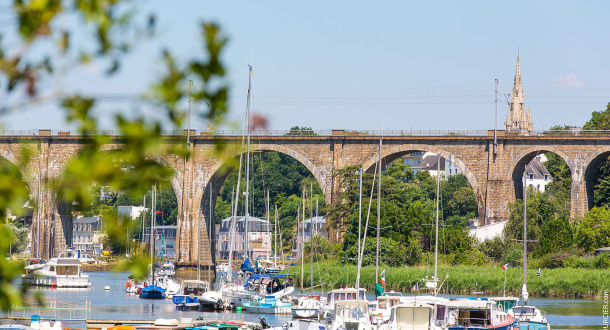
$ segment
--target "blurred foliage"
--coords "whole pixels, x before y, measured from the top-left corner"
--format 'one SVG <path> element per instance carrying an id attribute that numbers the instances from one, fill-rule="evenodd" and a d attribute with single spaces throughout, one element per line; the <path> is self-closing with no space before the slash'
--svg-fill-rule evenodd
<path id="1" fill-rule="evenodd" d="M 69 160 L 58 177 L 44 179 L 41 188 L 55 196 L 55 202 L 74 205 L 76 211 L 93 213 L 92 208 L 99 206 L 99 190 L 102 186 L 114 195 L 116 204 L 142 199 L 154 185 L 163 186 L 175 173 L 159 159 L 166 154 L 186 159 L 191 155 L 184 143 L 167 144 L 161 133 L 162 127 L 180 128 L 186 112 L 189 86 L 194 102 L 210 102 L 209 111 L 197 114 L 209 120 L 213 129 L 226 119 L 228 87 L 224 77 L 226 70 L 221 61 L 223 51 L 228 41 L 217 24 L 204 22 L 200 24 L 203 47 L 200 56 L 185 60 L 177 58 L 167 50 L 161 53 L 163 73 L 152 86 L 146 97 L 164 111 L 159 113 L 161 119 L 153 120 L 145 116 L 115 115 L 114 126 L 121 131 L 121 135 L 110 137 L 98 134 L 98 121 L 94 113 L 96 98 L 61 90 L 61 80 L 76 68 L 93 63 L 107 67 L 104 74 L 110 76 L 120 71 L 122 61 L 140 43 L 154 37 L 156 30 L 156 16 L 140 14 L 141 1 L 127 0 L 13 0 L 12 10 L 16 17 L 13 30 L 0 31 L 0 85 L 6 99 L 26 99 L 22 102 L 5 104 L 2 113 L 17 111 L 43 100 L 60 99 L 67 121 L 78 127 L 79 133 L 83 135 L 82 146 L 77 155 Z M 7 210 L 19 211 L 30 198 L 30 193 L 22 178 L 34 176 L 26 168 L 31 159 L 38 156 L 38 146 L 25 144 L 13 166 L 3 166 L 0 175 L 0 217 L 5 219 Z M 22 273 L 23 264 L 6 260 L 3 256 L 0 260 L 0 309 L 24 305 L 22 288 L 12 286 L 12 281 Z M 139 221 L 122 221 L 111 207 L 101 207 L 106 231 L 111 243 L 124 244 L 128 230 L 133 233 Z M 119 268 L 129 270 L 138 278 L 144 277 L 150 259 L 141 254 Z M 0 255 L 7 255 L 13 241 L 8 225 L 0 225 Z M 216 143 L 217 157 L 224 157 L 227 153 L 225 144 Z M 19 44 L 9 46 L 4 42 L 6 36 L 16 39 Z M 117 142 L 120 148 L 107 151 L 104 146 Z M 42 43 L 48 44 L 48 48 L 33 47 Z M 78 22 L 67 26 L 65 21 Z"/>

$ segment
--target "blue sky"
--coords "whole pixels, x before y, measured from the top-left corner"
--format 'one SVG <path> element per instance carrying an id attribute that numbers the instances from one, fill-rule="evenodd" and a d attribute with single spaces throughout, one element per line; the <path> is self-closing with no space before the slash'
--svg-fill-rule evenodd
<path id="1" fill-rule="evenodd" d="M 202 53 L 198 25 L 201 20 L 218 22 L 230 40 L 223 59 L 229 70 L 228 82 L 231 86 L 231 119 L 240 123 L 244 111 L 247 87 L 247 65 L 253 62 L 256 111 L 268 118 L 271 129 L 287 129 L 294 125 L 309 126 L 315 129 L 447 129 L 460 130 L 493 128 L 494 112 L 494 79 L 499 79 L 499 90 L 503 95 L 511 91 L 518 48 L 520 52 L 526 106 L 531 108 L 535 129 L 544 129 L 556 124 L 583 125 L 594 111 L 603 110 L 610 99 L 610 84 L 609 1 L 319 1 L 146 1 L 140 8 L 142 13 L 155 12 L 159 19 L 160 37 L 141 46 L 125 60 L 119 74 L 110 79 L 101 74 L 103 66 L 98 63 L 73 71 L 63 84 L 65 90 L 99 94 L 143 93 L 159 74 L 159 51 L 166 46 L 180 59 L 185 60 Z M 69 128 L 57 106 L 48 104 L 23 110 L 1 118 L 5 129 Z M 143 111 L 154 116 L 145 105 L 132 102 L 100 103 L 96 110 L 103 119 L 105 128 L 111 128 L 109 119 L 113 112 Z M 503 96 L 498 107 L 498 127 L 502 126 L 507 107 Z M 205 128 L 204 121 L 194 118 L 192 127 Z"/>

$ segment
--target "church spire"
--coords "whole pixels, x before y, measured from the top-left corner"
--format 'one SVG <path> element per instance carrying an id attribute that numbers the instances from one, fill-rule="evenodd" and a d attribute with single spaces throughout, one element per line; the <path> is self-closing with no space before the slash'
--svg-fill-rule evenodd
<path id="1" fill-rule="evenodd" d="M 518 53 L 515 74 L 513 87 L 511 96 L 511 100 L 505 122 L 505 129 L 508 131 L 515 131 L 521 134 L 525 134 L 530 133 L 533 129 L 533 125 L 531 119 L 531 114 L 527 113 L 524 105 L 524 101 L 522 81 L 521 73 L 519 51 Z"/>

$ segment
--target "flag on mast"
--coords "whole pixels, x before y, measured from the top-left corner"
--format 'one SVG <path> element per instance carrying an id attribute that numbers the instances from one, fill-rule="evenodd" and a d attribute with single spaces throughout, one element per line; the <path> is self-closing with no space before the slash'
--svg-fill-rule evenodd
<path id="1" fill-rule="evenodd" d="M 384 285 L 385 285 L 385 269 L 381 272 L 379 282 Z"/>
<path id="2" fill-rule="evenodd" d="M 508 263 L 506 264 L 502 267 L 502 270 L 507 270 L 509 268 L 509 264 Z"/>

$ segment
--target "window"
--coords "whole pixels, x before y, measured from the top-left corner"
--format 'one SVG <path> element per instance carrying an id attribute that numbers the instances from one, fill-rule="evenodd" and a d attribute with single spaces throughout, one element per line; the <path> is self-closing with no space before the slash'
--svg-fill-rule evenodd
<path id="1" fill-rule="evenodd" d="M 548 175 L 544 175 L 544 180 L 547 181 L 548 179 Z"/>
<path id="2" fill-rule="evenodd" d="M 537 188 L 539 191 L 540 189 L 540 185 L 538 183 Z"/>
<path id="3" fill-rule="evenodd" d="M 532 179 L 533 179 L 533 174 L 529 174 L 529 178 Z"/>

